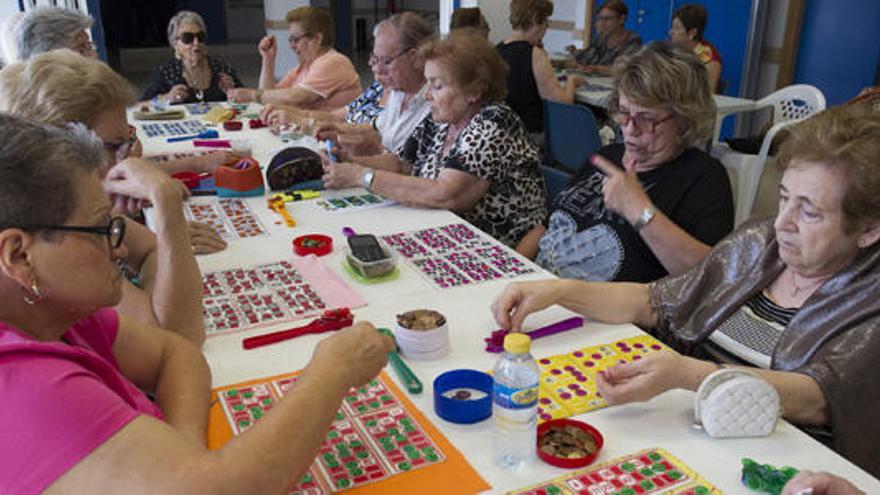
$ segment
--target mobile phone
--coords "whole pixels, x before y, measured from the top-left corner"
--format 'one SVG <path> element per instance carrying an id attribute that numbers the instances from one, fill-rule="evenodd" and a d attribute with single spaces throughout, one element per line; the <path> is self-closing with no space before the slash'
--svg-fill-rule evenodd
<path id="1" fill-rule="evenodd" d="M 353 255 L 362 262 L 372 262 L 382 260 L 388 258 L 375 236 L 371 234 L 358 234 L 347 237 L 347 241 L 351 250 Z"/>

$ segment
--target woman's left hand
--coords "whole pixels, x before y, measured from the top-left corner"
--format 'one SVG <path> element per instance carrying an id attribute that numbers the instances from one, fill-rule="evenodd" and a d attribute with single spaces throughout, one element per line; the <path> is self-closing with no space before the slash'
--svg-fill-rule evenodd
<path id="1" fill-rule="evenodd" d="M 329 160 L 324 153 L 321 153 L 324 170 L 323 180 L 325 187 L 332 189 L 342 189 L 361 186 L 360 179 L 363 175 L 364 167 L 353 163 L 345 162 L 333 162 Z"/>
<path id="2" fill-rule="evenodd" d="M 247 88 L 232 88 L 226 92 L 228 101 L 235 103 L 248 103 L 254 101 L 255 95 L 255 90 Z"/>
<path id="3" fill-rule="evenodd" d="M 592 164 L 606 175 L 606 180 L 603 187 L 604 201 L 606 207 L 624 217 L 630 224 L 634 224 L 642 214 L 644 210 L 653 204 L 638 180 L 635 170 L 635 163 L 624 163 L 625 170 L 621 170 L 610 161 L 598 155 L 593 155 L 591 160 Z"/>
<path id="4" fill-rule="evenodd" d="M 204 155 L 193 158 L 193 169 L 196 171 L 206 173 L 212 173 L 219 167 L 224 164 L 240 160 L 245 157 L 230 151 L 214 151 Z"/>
<path id="5" fill-rule="evenodd" d="M 225 73 L 218 73 L 218 88 L 225 93 L 234 88 L 235 85 L 234 80 L 229 74 Z"/>
<path id="6" fill-rule="evenodd" d="M 618 364 L 596 375 L 596 382 L 598 391 L 607 402 L 612 405 L 646 401 L 670 389 L 685 387 L 684 377 L 693 372 L 694 363 L 702 363 L 701 361 L 688 359 L 678 354 L 671 352 L 661 352 L 654 354 L 648 355 L 638 360 L 622 364 Z"/>
<path id="7" fill-rule="evenodd" d="M 188 222 L 188 230 L 192 249 L 194 254 L 209 254 L 221 251 L 227 247 L 227 244 L 220 236 L 212 226 L 204 223 L 196 222 Z"/>

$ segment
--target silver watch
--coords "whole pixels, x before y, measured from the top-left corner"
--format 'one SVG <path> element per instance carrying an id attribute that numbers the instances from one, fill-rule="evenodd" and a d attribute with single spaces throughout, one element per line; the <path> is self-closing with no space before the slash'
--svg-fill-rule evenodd
<path id="1" fill-rule="evenodd" d="M 634 230 L 639 231 L 650 222 L 651 222 L 654 217 L 656 213 L 656 209 L 652 206 L 649 206 L 644 209 L 640 216 L 633 225 Z"/>
<path id="2" fill-rule="evenodd" d="M 362 182 L 362 186 L 368 191 L 371 191 L 371 187 L 375 177 L 375 170 L 372 168 L 367 168 L 363 173 L 361 178 Z"/>

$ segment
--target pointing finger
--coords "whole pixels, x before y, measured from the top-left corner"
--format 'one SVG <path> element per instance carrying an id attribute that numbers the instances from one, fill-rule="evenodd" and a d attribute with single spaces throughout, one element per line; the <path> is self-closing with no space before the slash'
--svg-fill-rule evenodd
<path id="1" fill-rule="evenodd" d="M 591 158 L 591 163 L 597 168 L 610 178 L 623 173 L 617 166 L 607 159 L 597 154 L 593 154 Z"/>

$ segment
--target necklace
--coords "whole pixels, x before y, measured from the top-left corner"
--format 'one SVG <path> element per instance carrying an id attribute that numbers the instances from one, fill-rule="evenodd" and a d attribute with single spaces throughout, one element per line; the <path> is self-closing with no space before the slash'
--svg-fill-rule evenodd
<path id="1" fill-rule="evenodd" d="M 829 277 L 826 277 L 808 282 L 808 283 L 800 287 L 795 281 L 795 276 L 794 272 L 791 272 L 790 281 L 791 288 L 790 293 L 790 297 L 797 297 L 802 292 L 807 292 L 811 293 Z"/>

